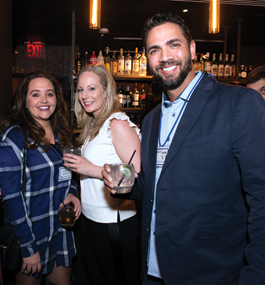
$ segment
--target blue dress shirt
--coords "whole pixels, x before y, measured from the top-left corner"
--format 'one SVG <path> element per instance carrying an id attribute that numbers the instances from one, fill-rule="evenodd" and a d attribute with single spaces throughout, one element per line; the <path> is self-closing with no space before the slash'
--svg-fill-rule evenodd
<path id="1" fill-rule="evenodd" d="M 202 72 L 199 71 L 191 82 L 179 96 L 175 100 L 173 103 L 167 97 L 166 93 L 163 93 L 162 98 L 160 128 L 158 144 L 158 150 L 162 145 L 165 152 L 169 149 L 171 142 L 185 109 L 192 94 L 197 85 L 200 81 L 202 77 Z M 157 161 L 156 174 L 154 194 L 154 199 L 152 215 L 151 226 L 149 244 L 149 250 L 147 258 L 148 274 L 159 278 L 163 278 L 161 275 L 156 251 L 155 236 L 156 205 L 156 187 L 162 170 L 163 164 L 159 163 L 159 159 L 157 155 Z"/>

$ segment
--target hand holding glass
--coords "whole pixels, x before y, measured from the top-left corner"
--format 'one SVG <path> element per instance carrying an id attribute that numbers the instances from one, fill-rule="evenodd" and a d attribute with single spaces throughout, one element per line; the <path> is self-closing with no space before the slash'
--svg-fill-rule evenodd
<path id="1" fill-rule="evenodd" d="M 67 153 L 71 154 L 75 154 L 76 155 L 81 156 L 81 149 L 78 147 L 70 146 L 66 146 L 63 150 L 63 154 Z"/>
<path id="2" fill-rule="evenodd" d="M 130 192 L 134 184 L 135 178 L 135 171 L 133 165 L 134 164 L 122 163 L 116 163 L 114 164 L 110 164 L 110 170 L 109 175 L 111 176 L 113 185 L 114 185 L 114 189 L 117 193 L 121 194 Z"/>
<path id="3" fill-rule="evenodd" d="M 76 213 L 74 210 L 74 206 L 73 204 L 69 204 L 64 206 L 59 209 L 59 217 L 62 227 L 66 229 L 71 230 L 75 223 L 76 219 Z"/>

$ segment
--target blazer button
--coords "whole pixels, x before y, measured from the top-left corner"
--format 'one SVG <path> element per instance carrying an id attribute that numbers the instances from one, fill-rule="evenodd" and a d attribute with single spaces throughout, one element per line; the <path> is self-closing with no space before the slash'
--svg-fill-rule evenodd
<path id="1" fill-rule="evenodd" d="M 151 199 L 150 202 L 153 203 L 153 199 Z"/>
<path id="2" fill-rule="evenodd" d="M 146 229 L 148 233 L 150 230 L 149 228 Z"/>

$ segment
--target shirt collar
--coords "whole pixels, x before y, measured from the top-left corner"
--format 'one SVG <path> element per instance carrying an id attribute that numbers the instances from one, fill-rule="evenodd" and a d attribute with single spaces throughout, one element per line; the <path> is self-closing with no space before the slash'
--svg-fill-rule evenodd
<path id="1" fill-rule="evenodd" d="M 166 92 L 163 91 L 162 96 L 162 103 L 161 108 L 165 107 L 166 108 L 170 107 L 174 104 L 180 100 L 186 101 L 187 97 L 188 97 L 190 92 L 199 79 L 202 73 L 201 71 L 197 71 L 196 74 L 196 75 L 192 81 L 189 84 L 183 91 L 174 101 L 173 103 L 170 101 L 166 93 Z"/>

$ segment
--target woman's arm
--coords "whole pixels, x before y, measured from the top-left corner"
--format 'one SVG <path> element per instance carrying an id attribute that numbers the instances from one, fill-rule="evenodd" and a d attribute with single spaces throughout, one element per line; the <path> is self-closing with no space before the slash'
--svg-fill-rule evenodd
<path id="1" fill-rule="evenodd" d="M 64 154 L 63 158 L 64 162 L 64 166 L 68 168 L 77 173 L 93 178 L 102 179 L 102 176 L 101 171 L 103 170 L 103 166 L 98 166 L 92 163 L 87 159 L 85 157 L 81 157 L 73 154 L 67 154 Z"/>
<path id="2" fill-rule="evenodd" d="M 130 127 L 128 122 L 125 120 L 121 120 L 113 119 L 110 124 L 111 133 L 113 144 L 118 155 L 122 162 L 127 163 L 128 163 L 135 149 L 137 151 L 136 152 L 133 158 L 132 162 L 137 173 L 140 171 L 141 159 L 141 143 L 139 138 L 134 127 Z"/>

